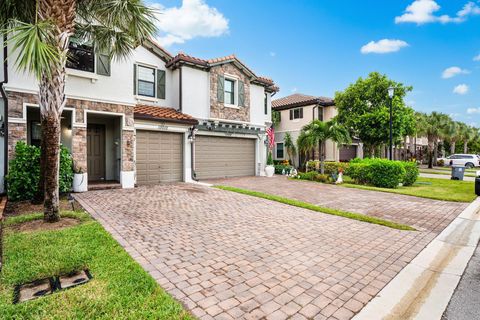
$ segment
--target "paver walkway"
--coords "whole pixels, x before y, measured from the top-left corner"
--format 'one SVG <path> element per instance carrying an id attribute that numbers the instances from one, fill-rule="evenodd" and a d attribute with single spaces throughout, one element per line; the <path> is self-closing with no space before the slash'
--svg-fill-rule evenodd
<path id="1" fill-rule="evenodd" d="M 196 316 L 202 319 L 332 319 L 349 319 L 385 286 L 434 236 L 433 232 L 401 231 L 312 211 L 235 193 L 196 185 L 178 184 L 143 187 L 132 189 L 94 191 L 75 195 L 78 200 L 157 281 L 161 286 L 179 300 Z M 457 204 L 458 214 L 463 204 Z M 455 215 L 450 211 L 447 216 Z"/>
<path id="2" fill-rule="evenodd" d="M 459 203 L 435 200 L 391 193 L 357 189 L 300 180 L 292 180 L 282 176 L 275 176 L 271 178 L 259 177 L 247 177 L 211 180 L 206 182 L 214 184 L 232 186 L 281 196 L 326 207 L 369 215 L 412 226 L 419 230 L 431 231 L 438 234 L 464 209 L 468 206 L 468 203 Z"/>

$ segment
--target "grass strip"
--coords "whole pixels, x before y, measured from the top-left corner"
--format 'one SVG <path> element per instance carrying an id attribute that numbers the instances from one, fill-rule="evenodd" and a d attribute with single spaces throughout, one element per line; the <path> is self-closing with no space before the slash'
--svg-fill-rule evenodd
<path id="1" fill-rule="evenodd" d="M 229 191 L 265 199 L 278 202 L 285 204 L 310 210 L 323 213 L 342 217 L 360 221 L 380 225 L 399 230 L 417 231 L 416 229 L 407 225 L 401 224 L 386 220 L 361 214 L 355 213 L 323 207 L 300 201 L 286 198 L 261 192 L 248 190 L 234 187 L 217 185 L 213 187 L 223 190 Z"/>

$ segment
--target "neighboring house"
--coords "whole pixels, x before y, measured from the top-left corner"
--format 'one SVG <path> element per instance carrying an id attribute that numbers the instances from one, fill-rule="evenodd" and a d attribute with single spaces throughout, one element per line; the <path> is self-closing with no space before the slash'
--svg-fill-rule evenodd
<path id="1" fill-rule="evenodd" d="M 325 97 L 318 97 L 301 94 L 294 94 L 272 101 L 272 109 L 280 113 L 280 120 L 275 129 L 275 138 L 274 159 L 279 160 L 283 160 L 288 158 L 284 145 L 284 137 L 287 132 L 291 134 L 292 138 L 295 144 L 302 128 L 313 120 L 318 119 L 324 121 L 329 121 L 337 115 L 335 104 L 333 99 Z M 325 159 L 328 161 L 348 161 L 356 157 L 363 157 L 363 149 L 362 144 L 354 140 L 351 145 L 339 146 L 328 139 L 325 148 Z M 293 163 L 297 166 L 301 165 L 306 160 L 298 151 Z"/>
<path id="2" fill-rule="evenodd" d="M 208 60 L 204 60 L 181 54 L 173 56 L 154 42 L 150 41 L 135 49 L 127 59 L 109 61 L 108 57 L 96 54 L 90 45 L 72 40 L 70 46 L 70 57 L 67 64 L 66 105 L 62 115 L 61 141 L 71 152 L 76 167 L 88 173 L 89 185 L 106 182 L 119 183 L 124 189 L 137 185 L 177 181 L 192 181 L 196 177 L 200 179 L 262 174 L 266 161 L 265 127 L 271 124 L 271 94 L 278 91 L 272 80 L 256 76 L 252 71 L 234 56 Z M 32 76 L 16 71 L 14 64 L 16 57 L 15 52 L 9 52 L 5 70 L 8 74 L 7 82 L 3 84 L 6 95 L 0 102 L 0 108 L 8 110 L 8 138 L 1 135 L 0 144 L 7 138 L 9 160 L 13 157 L 15 144 L 21 140 L 39 146 L 41 134 L 39 122 L 38 83 Z M 0 180 L 5 175 L 0 170 Z"/>

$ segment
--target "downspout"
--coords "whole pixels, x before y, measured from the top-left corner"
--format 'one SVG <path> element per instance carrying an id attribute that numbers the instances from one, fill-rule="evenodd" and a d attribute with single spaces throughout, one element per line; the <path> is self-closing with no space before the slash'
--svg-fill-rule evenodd
<path id="1" fill-rule="evenodd" d="M 2 82 L 0 82 L 0 93 L 4 101 L 4 159 L 4 176 L 6 176 L 8 172 L 8 99 L 3 85 L 8 82 L 8 76 L 7 47 L 6 43 L 7 41 L 7 37 L 5 34 L 4 38 L 3 59 L 4 57 L 3 69 L 4 77 Z M 7 189 L 7 185 L 4 181 L 4 193 Z"/>
<path id="2" fill-rule="evenodd" d="M 192 180 L 197 182 L 200 181 L 196 178 L 195 165 L 195 133 L 196 127 L 194 124 L 190 129 L 190 133 L 188 138 L 191 142 L 191 178 Z"/>

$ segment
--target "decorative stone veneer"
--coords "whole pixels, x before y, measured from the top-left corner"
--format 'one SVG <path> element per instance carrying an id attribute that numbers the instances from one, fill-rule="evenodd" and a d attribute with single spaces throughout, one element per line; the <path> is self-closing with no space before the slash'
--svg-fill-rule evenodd
<path id="1" fill-rule="evenodd" d="M 250 122 L 250 80 L 245 74 L 232 63 L 220 65 L 210 68 L 210 117 L 214 118 L 239 121 Z M 217 98 L 218 76 L 227 74 L 235 76 L 240 80 L 244 82 L 245 97 L 245 101 L 244 105 L 237 108 L 226 107 L 223 102 L 218 102 Z"/>
<path id="2" fill-rule="evenodd" d="M 81 167 L 86 173 L 87 169 L 87 134 L 85 114 L 85 110 L 102 111 L 107 112 L 118 113 L 118 115 L 124 114 L 125 121 L 123 125 L 133 129 L 134 123 L 134 106 L 122 105 L 92 101 L 88 101 L 76 99 L 67 99 L 66 107 L 75 108 L 75 122 L 72 127 L 72 156 L 77 167 Z M 9 118 L 24 119 L 25 117 L 23 107 L 24 103 L 38 104 L 38 98 L 36 94 L 31 94 L 8 91 L 9 114 Z M 133 130 L 122 130 L 122 171 L 135 171 L 134 152 L 135 135 Z M 16 143 L 22 140 L 27 142 L 27 125 L 24 123 L 9 122 L 8 132 L 9 130 L 9 160 L 13 157 Z"/>

